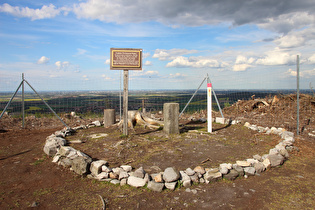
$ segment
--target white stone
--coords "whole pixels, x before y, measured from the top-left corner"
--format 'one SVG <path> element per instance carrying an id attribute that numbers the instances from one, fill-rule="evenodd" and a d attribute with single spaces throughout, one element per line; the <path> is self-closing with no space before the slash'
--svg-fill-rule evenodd
<path id="1" fill-rule="evenodd" d="M 195 171 L 190 168 L 187 168 L 185 171 L 185 173 L 189 176 L 191 176 L 195 174 Z"/>
<path id="2" fill-rule="evenodd" d="M 228 173 L 231 168 L 232 170 L 232 164 L 228 163 L 230 164 L 224 163 L 222 165 L 221 163 L 219 167 L 220 173 L 224 175 Z"/>
<path id="3" fill-rule="evenodd" d="M 99 174 L 94 177 L 99 180 L 106 179 L 108 178 L 109 174 L 105 172 L 103 172 L 99 173 Z"/>
<path id="4" fill-rule="evenodd" d="M 216 117 L 215 120 L 216 123 L 223 124 L 228 124 L 230 120 L 225 118 L 220 117 Z"/>
<path id="5" fill-rule="evenodd" d="M 101 125 L 100 121 L 95 121 L 91 123 L 98 127 L 102 126 Z"/>
<path id="6" fill-rule="evenodd" d="M 179 173 L 176 169 L 172 167 L 169 167 L 165 169 L 163 174 L 163 178 L 165 182 L 172 182 L 177 181 L 180 177 Z"/>
<path id="7" fill-rule="evenodd" d="M 183 186 L 186 187 L 186 188 L 191 186 L 191 180 L 186 180 L 184 181 L 183 182 Z"/>
<path id="8" fill-rule="evenodd" d="M 134 187 L 143 187 L 146 183 L 147 182 L 143 179 L 138 177 L 133 176 L 129 176 L 128 181 L 127 179 L 127 184 Z"/>
<path id="9" fill-rule="evenodd" d="M 249 176 L 250 174 L 251 176 L 255 175 L 255 171 L 256 171 L 254 167 L 245 167 L 244 169 L 245 175 Z"/>
<path id="10" fill-rule="evenodd" d="M 103 172 L 107 172 L 108 173 L 112 171 L 113 170 L 109 167 L 105 165 L 102 165 L 102 170 Z"/>
<path id="11" fill-rule="evenodd" d="M 185 173 L 184 171 L 180 171 L 181 181 L 183 182 L 188 180 L 191 181 L 191 180 L 190 176 Z"/>
<path id="12" fill-rule="evenodd" d="M 125 171 L 128 172 L 132 171 L 132 166 L 128 165 L 123 165 L 119 166 Z"/>
<path id="13" fill-rule="evenodd" d="M 249 122 L 245 122 L 244 126 L 246 127 L 250 127 L 251 126 Z"/>
<path id="14" fill-rule="evenodd" d="M 110 183 L 116 185 L 120 184 L 120 181 L 116 179 L 114 179 L 110 181 Z"/>
<path id="15" fill-rule="evenodd" d="M 102 167 L 103 165 L 107 165 L 108 163 L 107 161 L 103 160 L 96 160 L 98 161 L 93 161 L 91 164 L 90 169 L 91 173 L 96 176 L 100 173 L 102 172 Z"/>
<path id="16" fill-rule="evenodd" d="M 265 158 L 263 162 L 265 169 L 269 169 L 271 166 L 270 160 L 267 158 Z"/>
<path id="17" fill-rule="evenodd" d="M 206 173 L 205 169 L 203 168 L 205 167 L 200 166 L 196 166 L 194 169 L 195 172 L 202 174 L 202 175 Z"/>
<path id="18" fill-rule="evenodd" d="M 258 160 L 254 159 L 248 159 L 246 160 L 249 164 L 250 163 L 251 166 L 255 165 L 253 164 L 260 162 Z"/>
<path id="19" fill-rule="evenodd" d="M 236 163 L 238 166 L 245 167 L 249 167 L 251 164 L 249 162 L 245 161 L 236 161 Z"/>
<path id="20" fill-rule="evenodd" d="M 177 183 L 178 182 L 171 182 L 169 183 L 165 183 L 165 187 L 168 189 L 173 191 L 173 189 L 174 191 Z"/>
<path id="21" fill-rule="evenodd" d="M 130 177 L 129 176 L 129 174 L 125 171 L 120 171 L 119 176 L 119 180 L 126 178 Z"/>
<path id="22" fill-rule="evenodd" d="M 211 170 L 207 171 L 204 175 L 204 179 L 208 181 L 215 181 L 222 178 L 222 174 L 220 172 L 216 172 L 216 170 Z"/>
<path id="23" fill-rule="evenodd" d="M 269 155 L 274 155 L 279 154 L 279 151 L 275 148 L 269 150 Z"/>

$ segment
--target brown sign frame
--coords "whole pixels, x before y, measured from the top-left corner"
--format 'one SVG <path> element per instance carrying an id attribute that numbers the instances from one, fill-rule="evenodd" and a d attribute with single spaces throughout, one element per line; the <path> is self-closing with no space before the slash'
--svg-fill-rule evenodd
<path id="1" fill-rule="evenodd" d="M 142 49 L 130 48 L 110 48 L 110 70 L 142 70 Z M 128 57 L 135 58 L 134 60 L 130 59 L 128 61 Z"/>

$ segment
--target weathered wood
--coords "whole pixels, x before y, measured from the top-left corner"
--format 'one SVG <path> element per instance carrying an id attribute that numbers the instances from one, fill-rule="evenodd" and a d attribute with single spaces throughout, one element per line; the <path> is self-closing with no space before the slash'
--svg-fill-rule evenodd
<path id="1" fill-rule="evenodd" d="M 163 126 L 163 122 L 152 119 L 148 117 L 136 110 L 131 110 L 133 111 L 128 111 L 128 119 L 127 121 L 128 127 L 132 128 L 136 125 L 142 125 L 152 129 L 157 129 L 161 126 Z M 124 123 L 124 119 L 117 124 L 118 126 L 122 126 Z"/>
<path id="2" fill-rule="evenodd" d="M 123 88 L 123 133 L 124 135 L 128 135 L 128 83 L 129 77 L 128 79 L 129 74 L 128 70 L 124 70 Z"/>

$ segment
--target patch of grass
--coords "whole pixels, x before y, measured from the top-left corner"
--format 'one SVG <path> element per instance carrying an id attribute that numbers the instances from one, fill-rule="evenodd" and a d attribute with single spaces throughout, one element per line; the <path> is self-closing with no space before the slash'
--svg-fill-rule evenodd
<path id="1" fill-rule="evenodd" d="M 42 188 L 44 189 L 39 189 L 33 192 L 33 196 L 38 197 L 48 194 L 49 194 L 53 191 L 49 188 Z"/>
<path id="2" fill-rule="evenodd" d="M 40 164 L 45 161 L 45 159 L 48 157 L 44 156 L 41 158 L 36 158 L 38 159 L 34 162 L 29 165 L 31 165 L 35 166 Z"/>

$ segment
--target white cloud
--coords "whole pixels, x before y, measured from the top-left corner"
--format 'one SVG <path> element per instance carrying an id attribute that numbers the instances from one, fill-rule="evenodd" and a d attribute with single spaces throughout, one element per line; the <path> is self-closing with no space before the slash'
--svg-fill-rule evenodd
<path id="1" fill-rule="evenodd" d="M 145 61 L 144 65 L 147 66 L 152 66 L 152 62 L 150 61 Z"/>
<path id="2" fill-rule="evenodd" d="M 50 6 L 43 5 L 41 9 L 33 9 L 28 7 L 24 7 L 12 6 L 6 3 L 2 4 L 4 5 L 0 5 L 0 12 L 5 12 L 17 17 L 26 17 L 31 19 L 32 20 L 44 19 L 49 18 L 53 18 L 58 15 L 59 15 L 61 11 L 64 11 L 68 9 L 64 8 L 60 8 L 58 9 L 52 4 L 48 5 Z"/>
<path id="3" fill-rule="evenodd" d="M 87 75 L 84 75 L 82 76 L 83 80 L 88 81 L 89 79 Z"/>
<path id="4" fill-rule="evenodd" d="M 82 49 L 78 48 L 77 51 L 78 52 L 74 55 L 77 56 L 83 55 L 87 53 L 87 50 Z"/>
<path id="5" fill-rule="evenodd" d="M 248 59 L 244 56 L 242 55 L 238 55 L 240 56 L 237 56 L 235 63 L 236 64 L 252 64 L 255 60 L 256 59 L 252 57 Z"/>
<path id="6" fill-rule="evenodd" d="M 315 64 L 315 54 L 314 54 L 308 58 L 308 62 L 311 64 Z"/>
<path id="7" fill-rule="evenodd" d="M 264 57 L 262 58 L 257 59 L 256 64 L 263 65 L 288 65 L 296 63 L 296 54 L 294 55 L 282 50 L 278 48 L 275 48 L 274 50 L 266 52 Z"/>
<path id="8" fill-rule="evenodd" d="M 179 56 L 190 54 L 193 54 L 198 52 L 197 50 L 179 49 L 172 49 L 168 50 L 162 49 L 156 49 L 154 55 L 153 54 L 152 58 L 158 58 L 158 59 L 163 61 L 168 60 L 172 60 Z"/>
<path id="9" fill-rule="evenodd" d="M 149 57 L 151 54 L 148 52 L 142 54 L 143 59 Z"/>
<path id="10" fill-rule="evenodd" d="M 75 4 L 73 10 L 73 11 L 79 18 L 96 19 L 107 22 L 121 22 L 119 16 L 124 13 L 124 12 L 127 8 L 123 8 L 122 2 L 117 3 L 117 1 L 113 1 L 93 0 L 87 0 L 89 1 L 78 4 Z M 134 5 L 136 5 L 136 2 L 134 2 Z M 116 20 L 114 19 L 117 18 Z"/>
<path id="11" fill-rule="evenodd" d="M 186 75 L 180 73 L 176 73 L 174 74 L 169 74 L 170 78 L 182 78 L 186 76 Z"/>
<path id="12" fill-rule="evenodd" d="M 172 60 L 171 62 L 167 63 L 166 67 L 185 67 L 204 68 L 208 67 L 213 68 L 217 68 L 222 67 L 220 63 L 217 60 L 209 58 L 201 57 L 189 57 L 189 58 L 181 56 L 179 56 Z"/>
<path id="13" fill-rule="evenodd" d="M 299 77 L 307 78 L 311 78 L 309 77 L 315 76 L 315 69 L 311 70 L 308 70 L 300 71 L 299 75 L 301 76 Z M 297 76 L 297 71 L 290 69 L 286 72 L 287 75 L 295 77 Z"/>
<path id="14" fill-rule="evenodd" d="M 110 59 L 106 59 L 105 64 L 110 65 Z"/>
<path id="15" fill-rule="evenodd" d="M 37 62 L 37 64 L 47 64 L 48 63 L 50 59 L 44 56 L 42 56 Z"/>
<path id="16" fill-rule="evenodd" d="M 103 73 L 102 78 L 105 80 L 111 80 L 113 79 L 108 76 L 104 74 Z"/>
<path id="17" fill-rule="evenodd" d="M 278 32 L 278 33 L 282 33 L 286 34 L 291 31 L 293 30 L 300 29 L 307 26 L 314 24 L 315 20 L 315 16 L 314 13 L 310 13 L 305 11 L 301 12 L 295 12 L 284 14 L 277 16 L 265 19 L 263 23 L 259 23 L 258 26 L 265 29 Z"/>
<path id="18" fill-rule="evenodd" d="M 142 77 L 140 78 L 144 77 L 148 77 L 148 76 L 150 77 L 155 76 L 159 76 L 159 72 L 157 71 L 147 71 L 144 70 L 140 71 L 131 71 L 133 77 Z"/>
<path id="19" fill-rule="evenodd" d="M 284 48 L 289 48 L 298 47 L 304 45 L 306 40 L 304 39 L 306 38 L 294 35 L 287 35 L 275 40 L 275 43 L 277 43 L 279 47 Z"/>
<path id="20" fill-rule="evenodd" d="M 251 65 L 243 63 L 244 64 L 235 64 L 233 67 L 233 71 L 246 71 L 248 68 L 253 67 Z"/>
<path id="21" fill-rule="evenodd" d="M 59 70 L 62 69 L 67 68 L 70 64 L 71 63 L 67 61 L 61 62 L 62 61 L 58 61 L 56 62 L 55 63 L 55 64 L 58 70 L 59 68 Z"/>

